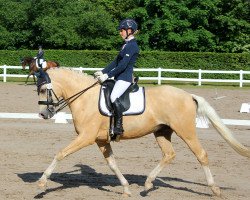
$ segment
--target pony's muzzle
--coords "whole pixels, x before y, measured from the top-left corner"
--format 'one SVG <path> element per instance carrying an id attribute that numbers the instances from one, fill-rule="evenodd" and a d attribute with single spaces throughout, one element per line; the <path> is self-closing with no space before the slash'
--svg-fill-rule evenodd
<path id="1" fill-rule="evenodd" d="M 49 119 L 53 117 L 56 113 L 55 114 L 54 108 L 48 108 L 50 109 L 41 110 L 43 111 L 39 112 L 39 117 L 43 118 L 44 119 Z"/>

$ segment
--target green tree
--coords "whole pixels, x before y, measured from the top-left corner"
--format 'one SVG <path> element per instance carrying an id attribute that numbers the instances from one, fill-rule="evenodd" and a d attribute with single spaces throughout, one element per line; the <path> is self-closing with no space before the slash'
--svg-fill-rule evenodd
<path id="1" fill-rule="evenodd" d="M 250 31 L 249 27 L 250 25 L 249 21 L 250 11 L 249 2 L 242 0 L 234 0 L 230 1 L 222 0 L 178 0 L 167 0 L 169 1 L 156 0 L 152 1 L 148 0 L 144 0 L 141 7 L 146 9 L 147 17 L 145 14 L 142 24 L 142 30 L 145 35 L 143 37 L 143 47 L 146 49 L 153 49 L 171 51 L 207 51 L 230 52 L 242 51 L 250 42 L 249 39 Z"/>
<path id="2" fill-rule="evenodd" d="M 29 28 L 28 18 L 26 13 L 30 6 L 29 2 L 24 1 L 10 0 L 8 1 L 4 0 L 0 0 L 0 49 L 10 49 L 23 48 L 28 42 L 32 32 Z"/>
<path id="3" fill-rule="evenodd" d="M 114 44 L 117 40 L 115 33 L 115 28 L 113 20 L 103 6 L 100 5 L 89 0 L 74 1 L 60 0 L 55 1 L 47 0 L 34 0 L 32 4 L 33 11 L 29 12 L 30 20 L 33 19 L 33 36 L 34 46 L 41 43 L 46 45 L 46 47 L 56 49 L 60 48 L 69 49 L 110 49 L 114 48 Z"/>
<path id="4" fill-rule="evenodd" d="M 216 51 L 221 52 L 219 51 L 228 52 L 241 52 L 248 51 L 249 53 L 250 48 L 246 46 L 250 46 L 250 5 L 249 1 L 245 0 L 231 0 L 233 1 L 220 0 L 217 7 L 218 11 L 211 21 L 211 30 L 216 36 L 216 41 L 217 46 Z"/>
<path id="5" fill-rule="evenodd" d="M 120 20 L 127 18 L 133 18 L 138 22 L 139 26 L 138 42 L 142 50 L 185 51 L 212 52 L 250 52 L 250 4 L 248 0 L 233 0 L 229 1 L 225 0 L 129 0 L 125 1 L 115 0 L 74 0 L 70 1 L 66 0 L 0 0 L 0 45 L 0 49 L 13 49 L 30 48 L 37 49 L 38 44 L 42 44 L 47 49 L 88 49 L 93 50 L 97 49 L 110 50 L 114 50 L 121 46 L 122 41 L 116 29 Z"/>

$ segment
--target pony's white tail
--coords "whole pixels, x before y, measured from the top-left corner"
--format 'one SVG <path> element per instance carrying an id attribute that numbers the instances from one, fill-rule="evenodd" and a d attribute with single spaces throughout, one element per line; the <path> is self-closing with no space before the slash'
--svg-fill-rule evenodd
<path id="1" fill-rule="evenodd" d="M 250 150 L 239 142 L 233 135 L 229 129 L 225 126 L 223 122 L 220 118 L 216 112 L 207 101 L 203 98 L 192 94 L 192 97 L 197 101 L 198 107 L 198 114 L 200 114 L 206 116 L 218 132 L 233 149 L 241 155 L 243 156 L 250 157 Z"/>

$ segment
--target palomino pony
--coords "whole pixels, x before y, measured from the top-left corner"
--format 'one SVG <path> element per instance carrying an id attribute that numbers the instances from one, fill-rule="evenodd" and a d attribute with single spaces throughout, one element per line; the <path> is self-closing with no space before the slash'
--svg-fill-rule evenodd
<path id="1" fill-rule="evenodd" d="M 38 68 L 36 64 L 36 59 L 35 59 L 32 57 L 25 57 L 21 59 L 22 68 L 24 71 L 27 65 L 29 66 L 29 74 L 26 79 L 25 84 L 27 84 L 27 82 L 30 76 L 33 75 L 33 79 L 36 84 L 36 82 L 34 73 L 38 71 Z M 58 67 L 60 66 L 58 62 L 52 61 L 46 61 L 46 67 L 42 69 L 45 71 L 48 69 Z"/>
<path id="2" fill-rule="evenodd" d="M 132 139 L 138 138 L 153 133 L 163 153 L 163 157 L 157 166 L 151 171 L 146 180 L 145 185 L 145 192 L 148 192 L 153 186 L 153 182 L 164 167 L 174 159 L 175 153 L 171 143 L 171 136 L 174 132 L 183 140 L 194 154 L 200 163 L 204 171 L 208 186 L 210 186 L 212 191 L 215 195 L 220 196 L 220 188 L 215 184 L 214 179 L 210 171 L 208 157 L 206 152 L 202 147 L 196 135 L 196 114 L 202 114 L 207 117 L 218 132 L 235 151 L 241 155 L 250 158 L 250 150 L 237 141 L 213 109 L 204 98 L 188 93 L 180 89 L 169 86 L 159 86 L 155 87 L 145 87 L 146 103 L 146 108 L 143 114 L 136 116 L 124 116 L 124 133 L 121 137 L 121 140 Z M 96 143 L 106 160 L 111 170 L 115 173 L 123 187 L 123 196 L 130 196 L 129 183 L 122 174 L 119 169 L 114 158 L 111 146 L 108 139 L 109 122 L 109 118 L 101 115 L 98 109 L 98 102 L 100 87 L 92 76 L 83 74 L 69 69 L 58 68 L 49 70 L 38 78 L 38 87 L 40 116 L 45 119 L 51 118 L 57 111 L 61 110 L 60 104 L 66 103 L 70 108 L 77 136 L 68 146 L 57 153 L 52 162 L 43 174 L 38 183 L 41 188 L 45 187 L 48 179 L 59 161 L 63 160 L 67 156 L 89 145 Z"/>

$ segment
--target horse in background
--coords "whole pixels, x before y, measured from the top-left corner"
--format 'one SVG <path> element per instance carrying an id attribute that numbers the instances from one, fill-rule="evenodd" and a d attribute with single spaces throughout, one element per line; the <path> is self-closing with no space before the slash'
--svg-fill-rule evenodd
<path id="1" fill-rule="evenodd" d="M 30 76 L 33 75 L 33 79 L 35 84 L 36 84 L 35 73 L 36 72 L 39 70 L 39 67 L 37 66 L 36 59 L 35 59 L 32 57 L 25 57 L 21 59 L 22 68 L 24 71 L 27 65 L 29 66 L 29 73 L 26 79 L 25 84 L 27 84 L 27 82 Z M 51 68 L 57 68 L 61 65 L 57 62 L 55 61 L 46 61 L 46 65 L 47 66 L 43 67 L 43 70 L 45 71 Z"/>

